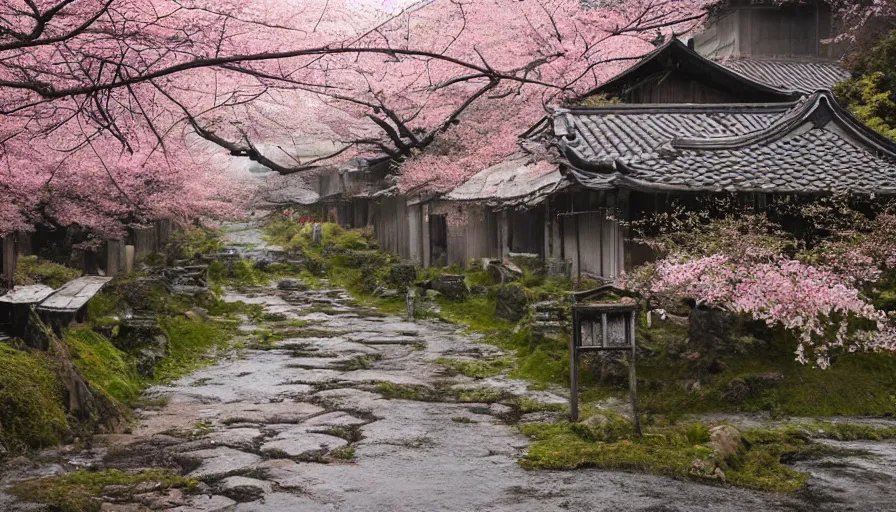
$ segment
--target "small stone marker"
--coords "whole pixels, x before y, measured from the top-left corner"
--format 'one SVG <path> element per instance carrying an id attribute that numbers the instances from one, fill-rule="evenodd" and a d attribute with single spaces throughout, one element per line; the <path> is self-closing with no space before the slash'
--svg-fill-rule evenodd
<path id="1" fill-rule="evenodd" d="M 312 236 L 312 244 L 319 245 L 322 241 L 322 225 L 319 223 L 315 223 L 313 227 Z"/>

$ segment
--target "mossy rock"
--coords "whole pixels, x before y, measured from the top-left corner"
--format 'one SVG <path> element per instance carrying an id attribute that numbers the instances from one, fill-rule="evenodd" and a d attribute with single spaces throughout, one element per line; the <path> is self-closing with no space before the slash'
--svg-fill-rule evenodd
<path id="1" fill-rule="evenodd" d="M 514 322 L 519 321 L 526 317 L 529 311 L 529 300 L 525 288 L 516 284 L 510 284 L 502 286 L 496 288 L 496 302 L 495 315 L 503 319 Z"/>

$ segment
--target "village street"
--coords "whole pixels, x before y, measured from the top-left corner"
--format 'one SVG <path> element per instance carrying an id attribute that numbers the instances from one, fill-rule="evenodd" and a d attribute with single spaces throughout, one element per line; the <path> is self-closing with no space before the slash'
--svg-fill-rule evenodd
<path id="1" fill-rule="evenodd" d="M 449 511 L 648 510 L 652 511 L 817 510 L 884 510 L 891 506 L 896 460 L 891 444 L 863 443 L 860 448 L 879 453 L 880 458 L 856 457 L 819 462 L 801 468 L 822 476 L 811 481 L 806 490 L 792 496 L 760 493 L 649 475 L 588 469 L 568 472 L 526 471 L 517 464 L 529 441 L 514 428 L 514 422 L 551 421 L 560 413 L 538 412 L 521 415 L 506 405 L 384 398 L 392 388 L 445 390 L 488 387 L 526 395 L 542 403 L 563 402 L 565 398 L 545 392 L 527 392 L 525 383 L 500 377 L 476 381 L 466 377 L 449 375 L 433 360 L 441 356 L 476 358 L 499 349 L 482 344 L 448 324 L 427 321 L 409 322 L 361 308 L 342 290 L 278 290 L 274 285 L 238 294 L 229 291 L 226 299 L 264 305 L 267 321 L 242 326 L 246 333 L 268 328 L 275 334 L 301 322 L 314 334 L 277 340 L 267 347 L 243 348 L 223 357 L 216 365 L 203 369 L 169 386 L 149 389 L 149 398 L 167 400 L 160 409 L 144 411 L 132 433 L 95 437 L 91 449 L 46 451 L 34 463 L 22 463 L 6 476 L 6 482 L 84 467 L 107 469 L 169 468 L 200 480 L 199 493 L 186 493 L 179 489 L 156 491 L 151 486 L 109 498 L 101 510 L 128 512 L 148 510 L 197 511 Z M 259 242 L 257 231 L 252 226 L 231 235 L 232 240 Z M 36 510 L 2 495 L 1 510 Z"/>

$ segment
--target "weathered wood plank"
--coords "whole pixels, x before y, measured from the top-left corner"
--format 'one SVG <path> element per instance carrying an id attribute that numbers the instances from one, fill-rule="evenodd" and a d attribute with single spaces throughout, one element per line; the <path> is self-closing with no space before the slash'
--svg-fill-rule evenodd
<path id="1" fill-rule="evenodd" d="M 0 302 L 12 304 L 35 304 L 44 300 L 54 292 L 54 289 L 45 285 L 27 285 L 25 286 L 16 286 L 11 290 L 0 298 Z"/>
<path id="2" fill-rule="evenodd" d="M 86 276 L 74 280 L 67 283 L 53 294 L 42 302 L 38 307 L 40 311 L 63 312 L 75 312 L 86 304 L 90 298 L 94 296 L 111 279 L 110 277 L 90 276 Z"/>

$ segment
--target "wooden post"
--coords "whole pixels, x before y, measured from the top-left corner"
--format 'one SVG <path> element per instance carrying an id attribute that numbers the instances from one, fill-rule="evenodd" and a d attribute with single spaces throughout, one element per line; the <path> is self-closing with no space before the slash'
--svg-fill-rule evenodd
<path id="1" fill-rule="evenodd" d="M 510 234 L 509 229 L 508 214 L 506 209 L 501 211 L 500 222 L 500 230 L 499 228 L 500 237 L 501 251 L 500 256 L 502 260 L 509 256 L 510 248 L 509 246 L 510 242 Z"/>
<path id="2" fill-rule="evenodd" d="M 135 247 L 132 245 L 126 245 L 125 248 L 125 273 L 129 273 L 133 272 L 135 263 Z"/>
<path id="3" fill-rule="evenodd" d="M 10 234 L 2 238 L 3 264 L 3 278 L 4 284 L 11 288 L 15 285 L 15 272 L 17 263 L 16 234 Z"/>
<path id="4" fill-rule="evenodd" d="M 578 387 L 577 364 L 577 342 L 579 322 L 577 320 L 578 315 L 574 307 L 572 309 L 572 322 L 573 328 L 570 337 L 570 422 L 578 422 Z M 575 299 L 572 299 L 573 305 L 575 304 Z"/>
<path id="5" fill-rule="evenodd" d="M 629 319 L 630 327 L 630 338 L 631 348 L 629 362 L 629 375 L 630 397 L 632 403 L 633 417 L 633 424 L 635 432 L 638 436 L 642 435 L 640 424 L 637 390 L 636 367 L 636 343 L 635 336 L 636 330 L 635 326 L 636 318 L 636 312 L 632 312 Z"/>
<path id="6" fill-rule="evenodd" d="M 544 233 L 543 258 L 546 263 L 553 255 L 552 246 L 552 231 L 550 201 L 550 199 L 545 199 L 544 206 L 545 204 Z"/>
<path id="7" fill-rule="evenodd" d="M 431 238 L 429 212 L 430 210 L 429 204 L 423 204 L 421 208 L 422 214 L 422 226 L 421 230 L 423 251 L 423 267 L 428 269 L 431 265 Z"/>
<path id="8" fill-rule="evenodd" d="M 106 261 L 107 263 L 106 272 L 107 277 L 116 277 L 120 272 L 120 247 L 121 241 L 115 240 L 107 240 Z"/>

